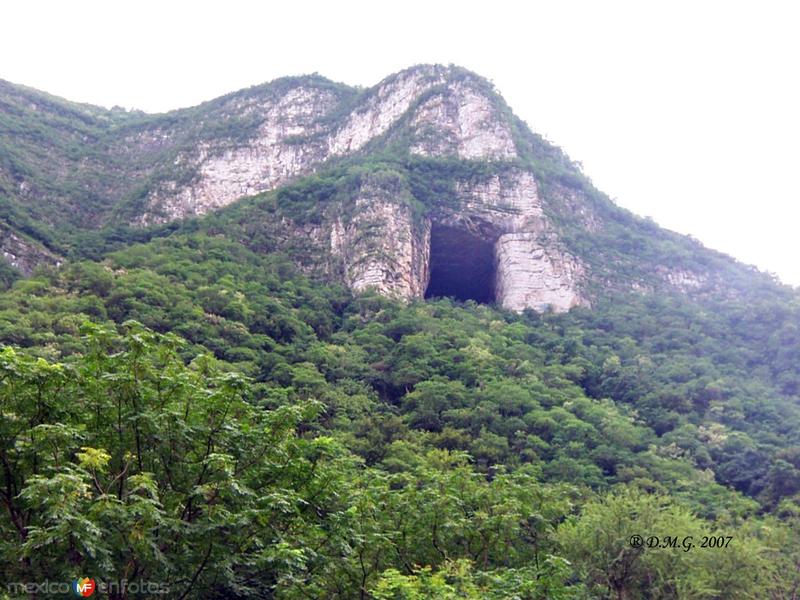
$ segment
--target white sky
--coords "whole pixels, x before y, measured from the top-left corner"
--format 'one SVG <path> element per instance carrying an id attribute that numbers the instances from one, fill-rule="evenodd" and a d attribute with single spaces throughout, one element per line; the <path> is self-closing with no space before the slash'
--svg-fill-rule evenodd
<path id="1" fill-rule="evenodd" d="M 370 86 L 388 74 L 419 62 L 457 63 L 491 79 L 518 115 L 584 165 L 585 172 L 618 203 L 673 230 L 694 235 L 709 246 L 778 274 L 785 282 L 800 285 L 800 238 L 798 234 L 800 154 L 800 4 L 792 2 L 663 2 L 491 1 L 315 2 L 296 0 L 277 2 L 80 1 L 4 0 L 0 9 L 0 77 L 77 101 L 161 111 L 189 105 L 280 76 L 317 72 L 340 82 Z"/>

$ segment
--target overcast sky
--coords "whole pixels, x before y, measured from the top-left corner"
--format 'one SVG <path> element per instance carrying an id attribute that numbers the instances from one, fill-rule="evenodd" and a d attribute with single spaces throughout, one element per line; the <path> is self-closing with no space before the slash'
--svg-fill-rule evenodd
<path id="1" fill-rule="evenodd" d="M 621 205 L 781 277 L 787 284 L 800 285 L 800 236 L 797 232 L 800 200 L 796 178 L 800 164 L 800 10 L 794 2 L 560 2 L 406 0 L 402 2 L 241 2 L 62 1 L 4 0 L 1 11 L 0 77 L 77 101 L 161 111 L 194 104 L 234 90 L 281 76 L 316 72 L 345 83 L 369 86 L 395 71 L 417 63 L 456 63 L 491 79 L 518 115 L 584 165 L 586 174 Z"/>

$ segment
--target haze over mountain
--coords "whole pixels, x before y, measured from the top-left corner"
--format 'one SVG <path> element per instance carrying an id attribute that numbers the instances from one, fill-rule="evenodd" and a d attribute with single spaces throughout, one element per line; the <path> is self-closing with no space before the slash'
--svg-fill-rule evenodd
<path id="1" fill-rule="evenodd" d="M 459 66 L 417 65 L 361 90 L 316 75 L 282 78 L 184 109 L 156 115 L 79 104 L 0 81 L 0 406 L 0 565 L 11 597 L 30 595 L 27 582 L 72 580 L 76 571 L 118 586 L 112 597 L 135 597 L 121 585 L 182 598 L 460 598 L 479 599 L 792 598 L 800 580 L 800 296 L 766 274 L 616 206 L 559 148 L 528 129 L 486 79 Z"/>

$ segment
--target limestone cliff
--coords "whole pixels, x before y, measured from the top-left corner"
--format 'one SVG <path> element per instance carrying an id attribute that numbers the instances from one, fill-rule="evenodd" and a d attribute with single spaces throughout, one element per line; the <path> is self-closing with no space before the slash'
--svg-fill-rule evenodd
<path id="1" fill-rule="evenodd" d="M 345 225 L 340 218 L 334 221 L 330 234 L 330 251 L 335 258 L 342 262 L 345 283 L 356 292 L 372 288 L 385 295 L 406 299 L 423 298 L 430 276 L 430 222 L 426 220 L 420 223 L 415 221 L 412 209 L 406 203 L 400 203 L 380 187 L 368 186 L 360 191 L 355 202 L 355 214 Z"/>
<path id="2" fill-rule="evenodd" d="M 297 176 L 309 173 L 327 160 L 356 153 L 403 121 L 408 121 L 410 153 L 428 156 L 456 156 L 463 159 L 511 159 L 517 155 L 509 125 L 503 120 L 489 94 L 477 87 L 477 80 L 453 80 L 451 71 L 443 67 L 427 66 L 407 70 L 389 78 L 364 94 L 353 105 L 344 119 L 326 119 L 338 106 L 339 98 L 327 89 L 300 85 L 256 104 L 232 105 L 228 110 L 247 114 L 258 122 L 253 134 L 243 139 L 201 143 L 178 153 L 174 165 L 194 174 L 188 181 L 168 178 L 153 188 L 145 198 L 145 209 L 135 220 L 141 224 L 159 223 L 194 215 L 201 215 L 246 196 L 273 189 Z M 144 132 L 143 137 L 152 137 L 152 132 Z"/>
<path id="3" fill-rule="evenodd" d="M 271 228 L 268 220 L 254 227 L 267 228 L 275 248 L 287 249 L 298 242 L 318 259 L 305 262 L 307 272 L 324 272 L 330 277 L 341 278 L 354 292 L 373 288 L 383 295 L 410 300 L 437 294 L 497 303 L 502 307 L 518 311 L 525 309 L 565 311 L 575 306 L 589 304 L 582 290 L 585 274 L 584 264 L 564 247 L 544 211 L 533 174 L 522 169 L 510 168 L 503 173 L 452 181 L 450 201 L 431 207 L 420 207 L 402 175 L 382 173 L 359 175 L 357 187 L 343 198 L 330 204 L 311 226 L 285 217 L 279 227 Z"/>
<path id="4" fill-rule="evenodd" d="M 25 275 L 30 275 L 38 265 L 48 265 L 59 266 L 63 259 L 41 245 L 0 223 L 0 252 L 5 261 Z"/>
<path id="5" fill-rule="evenodd" d="M 96 259 L 103 248 L 116 248 L 122 239 L 170 233 L 182 219 L 216 213 L 215 232 L 231 236 L 261 252 L 285 252 L 303 271 L 346 283 L 354 292 L 373 288 L 383 294 L 408 300 L 438 295 L 495 303 L 510 310 L 565 310 L 586 305 L 607 290 L 666 291 L 697 295 L 717 292 L 736 279 L 744 290 L 753 273 L 734 261 L 624 211 L 599 192 L 568 157 L 517 119 L 488 81 L 457 66 L 422 65 L 391 75 L 369 89 L 357 89 L 314 76 L 284 78 L 188 108 L 156 116 L 71 103 L 0 81 L 0 247 L 6 260 L 27 274 L 39 263 L 57 264 L 61 259 L 46 247 L 81 256 L 81 234 L 98 229 Z"/>
<path id="6" fill-rule="evenodd" d="M 177 163 L 191 165 L 196 175 L 186 182 L 166 181 L 152 192 L 137 222 L 146 224 L 206 213 L 248 195 L 267 191 L 315 170 L 326 161 L 358 152 L 383 136 L 390 143 L 401 137 L 409 154 L 428 158 L 500 161 L 510 165 L 518 156 L 511 125 L 496 98 L 472 78 L 454 78 L 449 70 L 439 67 L 421 67 L 390 77 L 357 101 L 346 118 L 331 122 L 321 119 L 335 108 L 336 97 L 318 89 L 299 87 L 250 109 L 260 121 L 256 135 L 231 146 L 200 145 L 178 155 Z M 355 292 L 371 288 L 401 299 L 424 298 L 431 282 L 431 237 L 465 234 L 490 247 L 492 263 L 480 284 L 492 288 L 486 298 L 514 311 L 529 308 L 562 311 L 587 302 L 580 291 L 584 270 L 580 261 L 566 251 L 545 214 L 532 171 L 516 168 L 478 181 L 453 181 L 454 202 L 416 214 L 407 200 L 397 196 L 397 189 L 386 189 L 370 180 L 349 198 L 347 220 L 328 214 L 325 225 L 310 231 L 288 221 L 287 228 L 316 241 L 323 234 L 331 240 L 325 250 L 340 267 L 343 279 Z M 469 259 L 470 247 L 454 248 L 442 252 L 452 255 L 460 253 Z M 461 272 L 469 271 L 470 263 L 459 266 Z M 475 255 L 474 260 L 489 260 Z"/>

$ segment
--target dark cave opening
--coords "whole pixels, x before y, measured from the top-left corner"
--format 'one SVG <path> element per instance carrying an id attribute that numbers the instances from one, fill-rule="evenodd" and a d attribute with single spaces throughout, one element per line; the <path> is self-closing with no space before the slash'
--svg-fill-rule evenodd
<path id="1" fill-rule="evenodd" d="M 493 243 L 461 229 L 433 224 L 431 231 L 430 256 L 430 280 L 425 294 L 425 298 L 440 297 L 451 297 L 459 301 L 472 300 L 482 303 L 492 303 L 495 299 L 494 283 L 495 279 L 495 265 Z"/>

